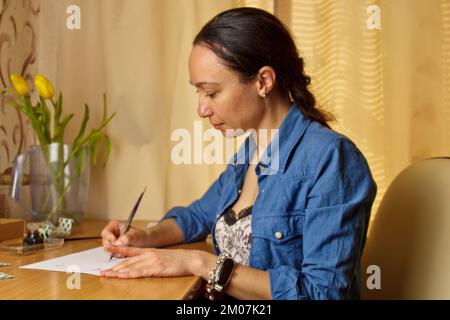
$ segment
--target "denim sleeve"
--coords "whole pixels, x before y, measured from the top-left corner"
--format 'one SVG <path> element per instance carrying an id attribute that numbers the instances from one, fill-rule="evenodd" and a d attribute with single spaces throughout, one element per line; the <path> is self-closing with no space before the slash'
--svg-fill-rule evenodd
<path id="1" fill-rule="evenodd" d="M 376 194 L 376 186 L 364 157 L 350 141 L 341 138 L 326 147 L 316 167 L 314 177 L 307 198 L 305 213 L 303 241 L 303 262 L 299 269 L 285 266 L 269 270 L 272 295 L 273 299 L 346 299 L 355 298 L 353 286 L 360 286 L 360 281 L 352 281 L 359 276 L 360 256 L 365 241 L 370 215 L 371 207 Z M 361 288 L 356 288 L 357 293 Z"/>
<path id="2" fill-rule="evenodd" d="M 226 169 L 206 192 L 202 197 L 186 207 L 175 207 L 168 211 L 161 221 L 169 218 L 173 218 L 183 232 L 184 238 L 184 243 L 199 241 L 205 239 L 209 233 L 210 233 L 215 222 L 217 207 L 225 181 L 224 182 L 227 171 Z"/>

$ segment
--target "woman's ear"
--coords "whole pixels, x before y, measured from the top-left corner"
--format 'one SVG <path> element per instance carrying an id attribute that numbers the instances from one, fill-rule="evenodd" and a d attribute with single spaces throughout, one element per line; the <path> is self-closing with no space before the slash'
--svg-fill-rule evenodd
<path id="1" fill-rule="evenodd" d="M 276 81 L 276 75 L 275 71 L 272 67 L 268 66 L 264 66 L 258 71 L 257 78 L 257 83 L 256 83 L 258 94 L 262 97 L 264 97 L 269 94 L 272 89 L 274 88 Z"/>

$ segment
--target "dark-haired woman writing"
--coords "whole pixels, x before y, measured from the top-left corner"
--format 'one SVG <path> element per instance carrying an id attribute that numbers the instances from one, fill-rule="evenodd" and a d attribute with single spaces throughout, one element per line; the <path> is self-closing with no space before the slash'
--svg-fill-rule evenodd
<path id="1" fill-rule="evenodd" d="M 271 141 L 266 142 L 252 134 L 217 180 L 202 197 L 187 207 L 175 207 L 167 213 L 158 225 L 146 230 L 133 229 L 124 236 L 120 236 L 120 222 L 110 222 L 102 232 L 105 247 L 108 251 L 130 258 L 110 270 L 103 272 L 103 276 L 125 278 L 197 275 L 208 281 L 208 297 L 215 300 L 223 293 L 238 299 L 360 299 L 360 259 L 366 236 L 371 208 L 376 192 L 376 187 L 365 159 L 355 145 L 346 137 L 331 130 L 327 123 L 330 117 L 316 108 L 314 97 L 308 89 L 309 77 L 305 75 L 303 62 L 289 33 L 278 19 L 265 11 L 249 8 L 241 8 L 223 12 L 206 24 L 195 38 L 189 61 L 190 82 L 199 90 L 198 114 L 227 136 L 239 129 L 256 132 L 262 129 L 277 129 Z M 211 233 L 216 255 L 201 251 L 158 249 L 154 248 L 185 242 L 202 240 Z M 277 148 L 271 148 L 276 138 Z"/>

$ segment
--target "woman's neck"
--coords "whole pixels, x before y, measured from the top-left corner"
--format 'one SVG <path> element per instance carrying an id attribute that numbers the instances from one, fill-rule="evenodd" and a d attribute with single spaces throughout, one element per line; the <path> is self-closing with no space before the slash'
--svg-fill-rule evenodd
<path id="1" fill-rule="evenodd" d="M 292 105 L 288 97 L 286 100 L 274 95 L 273 97 L 269 97 L 265 98 L 265 113 L 261 120 L 259 125 L 253 133 L 253 137 L 255 141 L 257 147 L 256 151 L 254 155 L 258 161 L 271 142 L 273 137 L 277 133 L 278 129 L 288 113 Z"/>

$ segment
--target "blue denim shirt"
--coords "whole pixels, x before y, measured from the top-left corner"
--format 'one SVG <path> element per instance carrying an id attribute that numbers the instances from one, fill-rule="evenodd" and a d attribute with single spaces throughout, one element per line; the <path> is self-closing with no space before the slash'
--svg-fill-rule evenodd
<path id="1" fill-rule="evenodd" d="M 366 236 L 372 204 L 376 194 L 376 186 L 365 158 L 357 148 L 348 138 L 306 118 L 294 104 L 280 126 L 277 134 L 279 143 L 277 158 L 277 165 L 271 174 L 263 174 L 262 170 L 271 166 L 265 153 L 255 170 L 258 177 L 259 192 L 252 211 L 252 241 L 248 266 L 269 272 L 272 299 L 359 299 L 361 290 L 360 271 L 360 259 Z M 211 232 L 215 249 L 219 254 L 214 234 L 215 222 L 237 200 L 248 166 L 248 151 L 244 163 L 236 164 L 246 148 L 251 144 L 251 139 L 247 139 L 225 170 L 201 198 L 186 207 L 174 207 L 162 219 L 173 218 L 182 230 L 185 242 L 201 241 Z"/>

